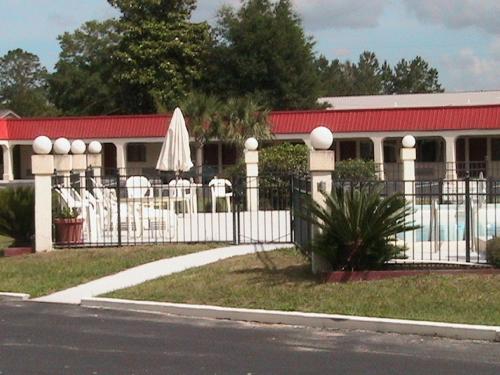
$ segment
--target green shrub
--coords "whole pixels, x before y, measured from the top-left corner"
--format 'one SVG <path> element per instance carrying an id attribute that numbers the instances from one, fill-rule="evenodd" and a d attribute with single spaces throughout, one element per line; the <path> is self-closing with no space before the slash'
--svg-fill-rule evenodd
<path id="1" fill-rule="evenodd" d="M 283 174 L 303 174 L 308 172 L 308 157 L 309 151 L 307 146 L 303 144 L 282 143 L 281 144 L 264 148 L 260 151 L 259 160 L 259 171 L 260 175 Z"/>
<path id="2" fill-rule="evenodd" d="M 495 237 L 487 242 L 486 249 L 486 255 L 488 263 L 489 263 L 498 268 L 500 268 L 500 237 Z"/>
<path id="3" fill-rule="evenodd" d="M 400 256 L 402 249 L 394 245 L 392 240 L 397 233 L 418 229 L 417 227 L 409 223 L 406 219 L 411 210 L 404 198 L 398 194 L 383 198 L 380 195 L 380 188 L 364 187 L 346 190 L 340 189 L 333 189 L 330 195 L 325 194 L 326 208 L 321 207 L 318 203 L 310 201 L 310 221 L 321 229 L 321 233 L 315 239 L 312 250 L 329 261 L 334 270 L 364 270 L 381 268 L 387 261 Z"/>
<path id="4" fill-rule="evenodd" d="M 14 246 L 25 246 L 31 244 L 34 233 L 34 190 L 30 187 L 21 187 L 0 189 L 0 234 L 14 238 Z"/>
<path id="5" fill-rule="evenodd" d="M 333 175 L 334 179 L 340 180 L 357 181 L 361 181 L 372 180 L 376 179 L 376 169 L 375 164 L 372 160 L 352 159 L 341 161 L 336 163 L 335 168 Z"/>

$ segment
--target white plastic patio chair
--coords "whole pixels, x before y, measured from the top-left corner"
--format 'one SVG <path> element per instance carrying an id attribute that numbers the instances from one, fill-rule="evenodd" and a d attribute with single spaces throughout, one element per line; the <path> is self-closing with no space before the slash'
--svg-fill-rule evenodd
<path id="1" fill-rule="evenodd" d="M 128 198 L 136 199 L 137 198 L 148 198 L 146 197 L 153 198 L 153 190 L 152 186 L 150 182 L 146 177 L 142 176 L 132 176 L 127 179 L 126 184 Z"/>
<path id="2" fill-rule="evenodd" d="M 171 211 L 175 212 L 175 206 L 176 202 L 181 202 L 184 208 L 184 212 L 191 213 L 196 212 L 196 209 L 193 205 L 193 197 L 196 192 L 196 188 L 192 185 L 190 181 L 183 179 L 170 181 L 168 190 L 169 194 L 169 206 Z"/>
<path id="3" fill-rule="evenodd" d="M 232 191 L 227 191 L 227 188 L 232 189 L 232 185 L 230 181 L 226 179 L 219 179 L 216 177 L 209 182 L 209 186 L 211 191 L 212 201 L 212 212 L 215 213 L 216 211 L 216 205 L 217 199 L 225 199 L 228 212 L 231 212 L 231 208 L 230 201 L 233 195 Z"/>

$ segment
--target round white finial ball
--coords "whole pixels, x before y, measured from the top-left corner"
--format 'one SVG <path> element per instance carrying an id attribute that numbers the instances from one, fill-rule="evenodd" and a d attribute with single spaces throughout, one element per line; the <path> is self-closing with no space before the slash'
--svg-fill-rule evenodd
<path id="1" fill-rule="evenodd" d="M 310 134 L 310 138 L 312 147 L 316 150 L 328 150 L 331 146 L 333 142 L 333 135 L 331 131 L 327 128 L 323 126 L 319 126 L 313 130 Z"/>
<path id="2" fill-rule="evenodd" d="M 85 143 L 81 140 L 74 140 L 71 144 L 71 150 L 72 154 L 84 154 L 86 149 L 86 147 Z"/>
<path id="3" fill-rule="evenodd" d="M 44 136 L 38 136 L 34 141 L 32 146 L 35 153 L 36 154 L 40 154 L 45 155 L 50 153 L 52 149 L 52 142 L 48 137 Z"/>
<path id="4" fill-rule="evenodd" d="M 61 155 L 68 154 L 71 148 L 71 145 L 68 139 L 62 137 L 55 140 L 54 145 L 54 152 Z"/>
<path id="5" fill-rule="evenodd" d="M 258 146 L 258 142 L 256 138 L 252 137 L 251 137 L 246 140 L 244 145 L 246 150 L 250 151 L 254 151 L 257 150 Z"/>
<path id="6" fill-rule="evenodd" d="M 99 154 L 102 150 L 102 146 L 100 142 L 96 141 L 91 141 L 88 147 L 88 152 L 92 154 Z"/>
<path id="7" fill-rule="evenodd" d="M 402 140 L 402 144 L 404 148 L 412 148 L 415 146 L 416 142 L 415 138 L 411 135 L 405 135 Z"/>

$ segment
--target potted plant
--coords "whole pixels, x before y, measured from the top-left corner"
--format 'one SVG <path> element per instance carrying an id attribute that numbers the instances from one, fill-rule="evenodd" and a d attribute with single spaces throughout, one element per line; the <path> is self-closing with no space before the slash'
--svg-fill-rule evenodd
<path id="1" fill-rule="evenodd" d="M 78 218 L 79 214 L 78 210 L 75 208 L 69 208 L 66 206 L 59 206 L 55 213 L 54 223 L 56 228 L 56 243 L 58 244 L 65 245 L 78 244 L 83 242 L 83 224 L 84 220 L 82 218 Z"/>
<path id="2" fill-rule="evenodd" d="M 0 190 L 0 234 L 7 237 L 12 238 L 13 241 L 10 247 L 4 250 L 4 256 L 10 256 L 31 253 L 33 248 L 32 244 L 34 233 L 34 192 L 32 187 L 7 187 Z"/>

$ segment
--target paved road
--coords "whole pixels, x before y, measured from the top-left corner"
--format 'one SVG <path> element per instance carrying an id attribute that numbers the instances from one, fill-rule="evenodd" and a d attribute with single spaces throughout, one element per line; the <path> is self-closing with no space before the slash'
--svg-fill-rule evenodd
<path id="1" fill-rule="evenodd" d="M 278 326 L 269 326 L 136 313 L 105 311 L 84 309 L 77 306 L 26 302 L 0 302 L 0 374 L 107 374 L 307 374 L 330 373 L 371 374 L 500 374 L 500 344 L 359 332 L 345 332 Z"/>

